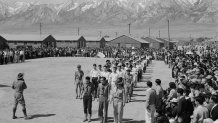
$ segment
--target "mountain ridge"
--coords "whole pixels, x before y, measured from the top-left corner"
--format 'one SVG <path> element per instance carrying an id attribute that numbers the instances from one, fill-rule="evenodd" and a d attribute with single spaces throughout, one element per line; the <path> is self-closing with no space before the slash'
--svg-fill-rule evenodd
<path id="1" fill-rule="evenodd" d="M 150 23 L 154 24 L 169 19 L 173 21 L 180 21 L 198 23 L 218 23 L 218 0 L 133 0 L 73 0 L 60 4 L 46 4 L 34 3 L 20 2 L 16 2 L 14 6 L 11 6 L 0 0 L 0 20 L 1 24 L 5 24 L 9 23 L 14 24 L 29 24 L 44 23 L 48 24 L 75 23 L 85 23 L 96 24 L 105 23 L 111 25 L 120 25 L 130 23 L 137 25 L 141 25 Z"/>

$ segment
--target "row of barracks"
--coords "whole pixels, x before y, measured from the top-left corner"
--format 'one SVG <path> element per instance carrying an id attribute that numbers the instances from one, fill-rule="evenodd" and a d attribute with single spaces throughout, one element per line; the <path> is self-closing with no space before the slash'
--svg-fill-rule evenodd
<path id="1" fill-rule="evenodd" d="M 63 47 L 78 48 L 88 47 L 93 48 L 103 48 L 106 46 L 110 46 L 122 48 L 133 48 L 131 47 L 138 48 L 150 48 L 159 49 L 165 47 L 171 47 L 173 46 L 173 42 L 169 42 L 168 40 L 161 38 L 144 37 L 140 38 L 136 38 L 131 36 L 123 35 L 122 35 L 118 37 L 111 38 L 99 37 L 79 36 L 73 36 L 67 35 L 69 36 L 63 35 L 47 35 L 49 36 L 44 35 L 38 36 L 40 35 L 19 35 L 4 34 L 0 35 L 0 43 L 2 42 L 6 42 L 10 48 L 25 47 L 31 47 L 35 48 L 42 47 L 60 47 L 65 48 Z"/>

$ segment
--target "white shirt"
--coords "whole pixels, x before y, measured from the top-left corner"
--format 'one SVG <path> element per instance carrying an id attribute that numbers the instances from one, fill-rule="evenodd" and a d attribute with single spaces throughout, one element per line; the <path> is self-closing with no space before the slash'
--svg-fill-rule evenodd
<path id="1" fill-rule="evenodd" d="M 116 84 L 114 83 L 118 80 L 119 76 L 117 72 L 116 73 L 112 72 L 109 76 L 109 83 L 113 84 L 114 85 Z"/>
<path id="2" fill-rule="evenodd" d="M 20 52 L 20 55 L 24 55 L 24 51 L 22 49 Z"/>
<path id="3" fill-rule="evenodd" d="M 121 71 L 117 70 L 118 76 L 123 78 L 124 77 L 124 73 L 122 69 Z"/>
<path id="4" fill-rule="evenodd" d="M 107 81 L 109 78 L 110 73 L 108 72 L 103 72 L 105 71 L 101 72 L 101 77 L 105 77 Z"/>
<path id="5" fill-rule="evenodd" d="M 90 77 L 99 77 L 100 76 L 100 72 L 98 70 L 94 70 L 94 69 L 90 71 Z"/>
<path id="6" fill-rule="evenodd" d="M 132 70 L 132 74 L 134 74 L 132 75 L 137 74 L 138 70 L 136 67 L 133 67 Z"/>

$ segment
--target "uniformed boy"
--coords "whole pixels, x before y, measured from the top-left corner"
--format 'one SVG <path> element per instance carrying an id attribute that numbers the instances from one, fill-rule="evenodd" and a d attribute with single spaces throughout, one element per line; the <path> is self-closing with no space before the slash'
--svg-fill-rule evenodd
<path id="1" fill-rule="evenodd" d="M 133 75 L 129 72 L 131 72 L 131 69 L 130 68 L 126 70 L 126 74 L 124 76 L 124 84 L 126 99 L 125 97 L 126 101 L 125 99 L 126 103 L 127 103 L 131 101 L 131 99 L 133 91 Z"/>
<path id="2" fill-rule="evenodd" d="M 83 104 L 85 117 L 83 121 L 84 122 L 89 121 L 87 122 L 91 122 L 92 108 L 92 102 L 94 99 L 93 100 L 94 96 L 94 86 L 90 81 L 90 77 L 87 76 L 85 79 L 85 81 L 82 91 L 83 89 L 82 93 L 83 97 Z"/>
<path id="3" fill-rule="evenodd" d="M 82 89 L 83 81 L 84 72 L 81 70 L 81 65 L 78 65 L 77 67 L 77 71 L 75 73 L 75 83 L 76 87 L 75 85 L 76 89 L 75 87 L 76 93 L 76 99 L 81 98 L 82 98 L 81 95 L 82 97 L 81 93 Z"/>
<path id="4" fill-rule="evenodd" d="M 15 114 L 16 114 L 16 111 L 18 103 L 21 104 L 23 113 L 24 115 L 25 120 L 29 119 L 31 118 L 27 116 L 25 104 L 25 100 L 23 94 L 24 89 L 28 88 L 27 87 L 26 84 L 24 80 L 24 75 L 23 73 L 19 73 L 17 77 L 17 81 L 14 81 L 12 85 L 12 89 L 14 89 L 15 90 L 14 101 L 13 113 L 13 117 L 11 118 L 15 119 L 17 118 Z"/>
<path id="5" fill-rule="evenodd" d="M 99 107 L 98 112 L 100 123 L 107 123 L 108 106 L 109 98 L 110 90 L 110 86 L 105 77 L 101 77 L 100 80 L 101 82 L 98 87 L 97 96 L 99 103 Z"/>

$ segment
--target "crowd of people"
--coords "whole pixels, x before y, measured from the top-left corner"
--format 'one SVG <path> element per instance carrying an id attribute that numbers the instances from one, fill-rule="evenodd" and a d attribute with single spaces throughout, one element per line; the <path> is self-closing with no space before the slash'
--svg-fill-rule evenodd
<path id="1" fill-rule="evenodd" d="M 2 65 L 12 63 L 20 63 L 25 61 L 25 51 L 21 49 L 15 49 L 17 50 L 13 49 L 9 49 L 5 50 L 0 50 L 0 65 Z"/>
<path id="2" fill-rule="evenodd" d="M 163 60 L 172 70 L 172 77 L 175 81 L 169 83 L 169 87 L 165 91 L 161 85 L 161 80 L 157 78 L 153 83 L 150 81 L 146 81 L 147 85 L 145 100 L 145 122 L 148 123 L 218 123 L 218 80 L 218 56 L 215 50 L 207 48 L 200 48 L 200 50 L 195 48 L 189 49 L 160 50 L 144 49 L 121 49 L 111 48 L 112 53 L 110 53 L 115 55 L 106 55 L 109 50 L 103 49 L 89 49 L 94 55 L 100 52 L 104 53 L 106 57 L 113 57 L 114 61 L 107 60 L 105 64 L 97 65 L 93 63 L 93 68 L 88 76 L 85 76 L 81 65 L 78 65 L 75 74 L 75 85 L 76 99 L 83 99 L 84 121 L 91 122 L 92 110 L 92 101 L 96 99 L 99 103 L 98 115 L 101 123 L 107 123 L 108 108 L 109 102 L 112 102 L 114 111 L 114 123 L 122 123 L 123 114 L 124 108 L 126 103 L 130 103 L 132 99 L 131 98 L 134 92 L 134 88 L 137 87 L 137 83 L 142 80 L 142 74 L 146 72 L 147 66 L 152 63 L 152 59 Z M 57 55 L 54 51 L 58 49 L 53 49 L 45 50 L 44 54 L 48 53 L 46 57 L 55 57 L 62 56 L 60 51 L 68 51 L 65 49 L 59 50 Z M 84 54 L 78 51 L 73 54 Z M 154 83 L 156 84 L 156 89 L 152 88 Z M 15 107 L 20 100 L 15 98 L 17 101 Z M 81 51 L 86 51 L 87 49 L 81 49 Z M 24 55 L 28 54 L 26 50 Z M 13 118 L 16 118 L 15 112 Z M 69 54 L 65 56 L 73 56 Z M 85 82 L 82 81 L 85 77 Z M 16 87 L 14 87 L 15 91 Z"/>
<path id="3" fill-rule="evenodd" d="M 87 47 L 83 48 L 67 48 L 69 47 L 63 48 L 39 48 L 25 47 L 27 48 L 8 49 L 4 50 L 0 50 L 0 65 L 2 65 L 12 63 L 18 63 L 23 62 L 27 59 L 32 59 L 50 57 L 96 57 L 99 52 L 105 55 L 104 56 L 104 57 L 109 58 L 116 58 L 129 57 L 134 54 L 140 52 L 141 54 L 145 52 L 141 52 L 143 51 L 151 51 L 151 49 L 142 49 L 122 48 L 109 47 L 101 48 L 91 48 Z"/>
<path id="4" fill-rule="evenodd" d="M 97 99 L 99 103 L 99 107 L 98 111 L 99 121 L 102 123 L 107 123 L 107 118 L 109 101 L 113 103 L 114 115 L 114 123 L 122 123 L 123 116 L 125 104 L 131 102 L 131 98 L 133 94 L 133 89 L 137 86 L 137 82 L 141 81 L 143 72 L 146 72 L 146 69 L 149 64 L 152 63 L 152 55 L 148 55 L 153 53 L 147 53 L 147 55 L 139 56 L 141 55 L 136 55 L 130 58 L 121 58 L 113 60 L 114 61 L 107 60 L 104 65 L 99 65 L 93 64 L 93 68 L 90 72 L 90 75 L 85 78 L 85 83 L 82 82 L 84 76 L 84 72 L 82 70 L 81 65 L 78 65 L 77 68 L 78 69 L 75 73 L 76 99 L 83 99 L 84 113 L 84 122 L 91 122 L 92 110 L 92 101 Z"/>
<path id="5" fill-rule="evenodd" d="M 208 47 L 204 48 L 199 48 L 201 49 L 195 48 L 187 49 L 183 48 L 182 50 L 174 50 L 168 51 L 165 59 L 165 63 L 169 64 L 169 68 L 172 68 L 172 76 L 175 80 L 175 82 L 169 82 L 169 89 L 160 91 L 157 91 L 157 95 L 162 95 L 157 102 L 165 102 L 161 105 L 157 105 L 156 109 L 161 109 L 160 111 L 158 110 L 160 117 L 160 122 L 156 121 L 158 123 L 163 123 L 163 119 L 169 119 L 173 122 L 184 123 L 217 123 L 218 121 L 218 80 L 217 82 L 218 76 L 218 64 L 217 60 L 218 56 L 214 49 L 210 49 Z M 156 80 L 157 84 L 160 84 L 159 80 Z M 164 121 L 167 123 L 168 121 Z"/>

